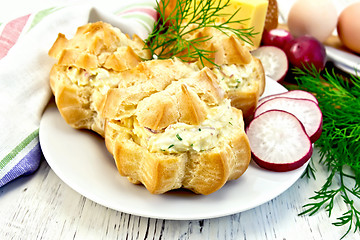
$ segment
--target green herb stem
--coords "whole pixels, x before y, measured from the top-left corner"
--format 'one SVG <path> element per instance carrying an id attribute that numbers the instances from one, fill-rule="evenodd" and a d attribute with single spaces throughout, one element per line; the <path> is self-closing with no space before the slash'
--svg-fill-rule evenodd
<path id="1" fill-rule="evenodd" d="M 230 0 L 216 2 L 216 0 L 204 0 L 195 5 L 196 0 L 178 0 L 170 13 L 166 15 L 166 10 L 170 10 L 170 0 L 160 0 L 157 3 L 157 10 L 159 14 L 159 18 L 154 27 L 152 32 L 145 41 L 152 55 L 159 59 L 169 58 L 175 56 L 183 60 L 193 59 L 194 60 L 199 60 L 202 65 L 207 61 L 215 65 L 211 56 L 213 52 L 202 48 L 201 43 L 209 41 L 213 36 L 204 36 L 193 39 L 186 38 L 192 33 L 200 29 L 208 27 L 217 29 L 227 35 L 231 33 L 235 35 L 240 39 L 252 45 L 252 39 L 256 34 L 253 27 L 249 28 L 232 28 L 228 24 L 242 24 L 250 19 L 234 20 L 234 18 L 240 9 L 238 9 L 232 14 L 225 14 L 220 12 L 231 5 Z M 215 18 L 225 18 L 224 22 L 216 23 Z"/>
<path id="2" fill-rule="evenodd" d="M 360 230 L 360 218 L 359 205 L 354 205 L 355 201 L 360 202 L 360 98 L 360 76 L 352 76 L 347 80 L 336 75 L 334 71 L 330 72 L 327 70 L 321 73 L 312 67 L 304 70 L 295 69 L 294 74 L 300 88 L 313 93 L 317 98 L 319 102 L 319 106 L 323 114 L 323 129 L 321 137 L 315 144 L 319 149 L 320 157 L 319 162 L 327 167 L 330 173 L 320 190 L 315 192 L 314 196 L 309 199 L 313 202 L 304 205 L 305 210 L 300 215 L 308 214 L 312 215 L 324 208 L 330 216 L 333 210 L 334 204 L 334 200 L 340 196 L 349 209 L 333 223 L 336 226 L 348 226 L 346 233 L 342 236 L 345 237 L 353 228 L 355 232 Z M 309 168 L 305 173 L 306 176 L 314 176 L 314 169 Z M 336 183 L 335 179 L 339 179 L 339 187 Z"/>

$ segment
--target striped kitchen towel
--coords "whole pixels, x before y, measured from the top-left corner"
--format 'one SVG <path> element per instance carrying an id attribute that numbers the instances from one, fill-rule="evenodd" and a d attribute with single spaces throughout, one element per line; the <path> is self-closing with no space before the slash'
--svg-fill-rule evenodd
<path id="1" fill-rule="evenodd" d="M 39 142 L 39 125 L 43 111 L 51 97 L 51 91 L 49 87 L 49 72 L 55 60 L 51 59 L 47 53 L 60 32 L 67 35 L 75 33 L 77 27 L 85 24 L 90 21 L 100 20 L 107 21 L 116 26 L 117 19 L 130 24 L 136 28 L 139 36 L 145 38 L 151 31 L 156 19 L 155 0 L 128 1 L 128 6 L 121 1 L 105 1 L 101 1 L 101 7 L 80 5 L 49 8 L 36 13 L 26 15 L 5 23 L 0 23 L 0 130 L 0 187 L 21 176 L 33 173 L 39 166 L 42 154 Z"/>

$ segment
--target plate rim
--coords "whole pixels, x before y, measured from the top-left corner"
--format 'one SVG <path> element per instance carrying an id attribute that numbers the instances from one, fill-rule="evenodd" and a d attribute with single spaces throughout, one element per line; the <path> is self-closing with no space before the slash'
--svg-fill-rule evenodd
<path id="1" fill-rule="evenodd" d="M 223 211 L 218 211 L 214 213 L 209 212 L 196 215 L 184 216 L 186 215 L 173 215 L 159 212 L 155 213 L 151 211 L 146 213 L 138 211 L 135 209 L 130 210 L 123 207 L 116 206 L 112 203 L 110 204 L 96 194 L 90 193 L 82 187 L 77 183 L 72 182 L 64 175 L 63 171 L 59 166 L 55 164 L 49 151 L 48 145 L 44 142 L 46 138 L 44 135 L 44 118 L 42 117 L 40 122 L 39 135 L 40 144 L 45 158 L 47 162 L 56 175 L 67 185 L 75 191 L 81 195 L 101 205 L 112 209 L 118 211 L 138 216 L 151 218 L 171 220 L 191 220 L 208 219 L 221 217 L 239 213 L 252 209 L 272 200 L 287 190 L 299 179 L 306 167 L 309 162 L 309 160 L 301 167 L 296 170 L 297 177 L 295 178 L 284 187 L 283 191 L 276 192 L 262 201 L 258 201 L 254 204 L 250 204 L 246 207 L 241 209 L 236 209 L 229 207 L 224 207 Z M 279 85 L 285 91 L 287 91 L 285 87 L 273 80 L 267 77 L 266 80 L 266 84 L 269 81 L 273 81 L 275 85 Z M 249 172 L 249 168 L 255 167 L 260 169 L 252 159 L 248 170 L 244 173 Z M 51 102 L 45 110 L 43 117 L 51 106 Z M 267 89 L 265 87 L 265 91 L 262 97 L 266 96 Z M 52 103 L 54 108 L 58 111 L 54 103 Z M 238 179 L 232 181 L 239 181 L 242 177 L 242 176 Z M 126 180 L 124 181 L 129 181 L 124 177 L 118 175 Z M 280 173 L 270 172 L 273 173 L 278 174 Z M 232 184 L 229 182 L 225 184 Z"/>

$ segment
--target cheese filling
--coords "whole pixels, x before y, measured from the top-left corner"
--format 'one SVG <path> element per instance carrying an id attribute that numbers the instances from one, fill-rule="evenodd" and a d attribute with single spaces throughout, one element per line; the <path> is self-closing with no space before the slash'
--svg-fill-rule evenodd
<path id="1" fill-rule="evenodd" d="M 235 89 L 243 87 L 246 83 L 250 82 L 253 77 L 253 68 L 252 64 L 247 64 L 240 67 L 234 64 L 230 65 L 224 65 L 220 67 L 216 68 L 213 69 L 213 71 L 216 75 L 219 80 L 220 86 L 225 90 Z"/>
<path id="2" fill-rule="evenodd" d="M 111 85 L 113 85 L 112 81 L 114 79 L 106 69 L 100 68 L 93 70 L 89 70 L 81 69 L 74 67 L 69 67 L 67 70 L 67 75 L 71 82 L 78 85 L 79 86 L 89 86 L 99 90 L 101 94 L 105 94 L 109 90 Z"/>
<path id="3" fill-rule="evenodd" d="M 214 148 L 219 143 L 219 139 L 231 135 L 234 129 L 240 127 L 240 120 L 236 117 L 235 119 L 233 112 L 231 109 L 230 100 L 225 100 L 223 104 L 212 108 L 209 112 L 208 117 L 199 125 L 191 125 L 183 123 L 178 123 L 168 126 L 164 131 L 157 133 L 144 127 L 141 127 L 137 124 L 134 125 L 134 133 L 142 139 L 141 145 L 144 145 L 148 147 L 149 151 L 154 152 L 162 152 L 177 153 L 189 151 L 193 151 L 200 152 Z"/>

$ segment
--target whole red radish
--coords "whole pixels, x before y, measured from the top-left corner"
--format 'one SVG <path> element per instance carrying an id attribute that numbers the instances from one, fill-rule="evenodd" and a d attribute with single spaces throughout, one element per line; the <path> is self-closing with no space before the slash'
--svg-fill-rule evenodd
<path id="1" fill-rule="evenodd" d="M 305 35 L 292 40 L 286 47 L 285 49 L 289 62 L 294 66 L 302 69 L 306 67 L 314 65 L 315 68 L 319 70 L 323 70 L 325 66 L 326 60 L 326 51 L 324 45 L 315 38 L 311 36 Z"/>
<path id="2" fill-rule="evenodd" d="M 283 49 L 285 49 L 285 46 L 293 40 L 294 38 L 289 31 L 286 31 L 288 30 L 277 28 L 279 29 L 273 29 L 268 31 L 264 30 L 262 37 L 262 45 L 267 46 L 274 46 Z"/>

